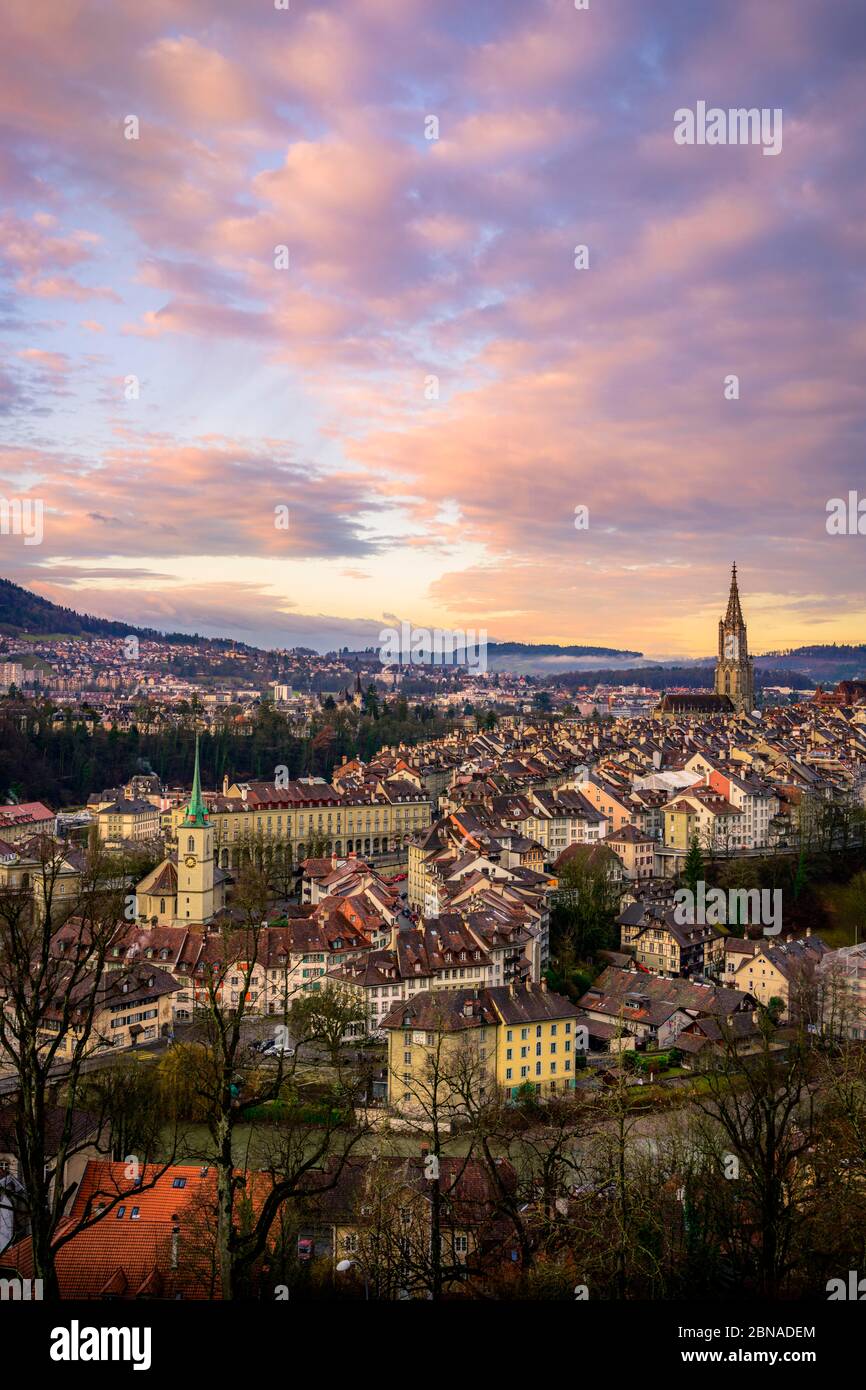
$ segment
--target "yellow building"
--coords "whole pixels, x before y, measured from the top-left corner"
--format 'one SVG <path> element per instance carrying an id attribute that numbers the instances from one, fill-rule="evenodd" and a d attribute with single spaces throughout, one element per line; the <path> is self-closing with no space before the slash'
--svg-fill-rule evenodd
<path id="1" fill-rule="evenodd" d="M 46 836 L 37 836 L 28 841 L 22 841 L 12 844 L 0 840 L 0 892 L 27 892 L 32 898 L 37 920 L 43 920 L 46 895 L 50 898 L 54 910 L 62 914 L 68 910 L 68 905 L 74 903 L 80 887 L 83 854 L 81 850 L 64 847 Z"/>
<path id="2" fill-rule="evenodd" d="M 765 1007 L 774 999 L 782 1001 L 784 1016 L 794 1018 L 810 1009 L 810 996 L 818 996 L 821 962 L 829 951 L 823 940 L 808 933 L 807 938 L 778 941 L 772 938 L 745 939 L 728 937 L 725 943 L 724 985 L 749 993 Z"/>
<path id="3" fill-rule="evenodd" d="M 379 1024 L 388 1035 L 389 1101 L 394 1108 L 429 1114 L 435 1104 L 444 1118 L 466 1109 L 467 1094 L 479 1105 L 497 1095 L 514 1100 L 522 1090 L 545 1096 L 570 1091 L 587 1042 L 580 1009 L 569 1000 L 548 990 L 543 982 L 537 985 L 516 983 L 502 987 L 424 992 L 394 1006 Z"/>
<path id="4" fill-rule="evenodd" d="M 92 980 L 86 975 L 79 978 L 69 995 L 46 1014 L 38 1037 L 44 1043 L 61 1031 L 63 1036 L 56 1053 L 58 1060 L 71 1057 L 83 1029 L 90 1027 L 85 1053 L 111 1048 L 120 1049 L 155 1039 L 171 1031 L 173 1011 L 172 1000 L 179 987 L 178 981 L 169 973 L 148 963 L 138 962 L 128 969 L 106 972 L 94 991 Z"/>
<path id="5" fill-rule="evenodd" d="M 160 831 L 160 812 L 157 806 L 147 801 L 123 799 L 109 803 L 98 811 L 96 818 L 99 839 L 107 843 L 118 843 L 125 840 L 142 841 L 158 838 Z"/>
<path id="6" fill-rule="evenodd" d="M 741 843 L 747 818 L 722 795 L 710 787 L 701 786 L 680 793 L 664 807 L 664 844 L 666 848 L 687 852 L 695 835 L 702 849 L 713 849 L 723 852 Z"/>
<path id="7" fill-rule="evenodd" d="M 292 781 L 282 785 L 260 782 L 226 784 L 223 794 L 209 798 L 207 813 L 214 835 L 214 850 L 218 868 L 238 869 L 244 849 L 262 844 L 266 854 L 282 855 L 288 863 L 298 864 L 312 854 L 365 856 L 392 852 L 405 846 L 413 836 L 430 824 L 430 797 L 410 780 L 387 778 L 359 789 L 350 787 L 340 790 L 318 779 Z M 178 838 L 186 811 L 177 807 L 171 814 L 171 834 Z"/>

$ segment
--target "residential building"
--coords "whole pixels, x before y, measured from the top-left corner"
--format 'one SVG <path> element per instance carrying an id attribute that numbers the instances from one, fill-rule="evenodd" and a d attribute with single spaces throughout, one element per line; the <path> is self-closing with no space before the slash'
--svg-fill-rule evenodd
<path id="1" fill-rule="evenodd" d="M 417 1112 L 429 1107 L 431 1077 L 437 1073 L 443 1114 L 457 1115 L 466 1107 L 460 1093 L 467 1085 L 479 1104 L 498 1093 L 513 1100 L 525 1087 L 544 1097 L 574 1088 L 576 1054 L 585 1052 L 582 1035 L 576 1031 L 581 1011 L 567 999 L 548 991 L 544 983 L 483 988 L 428 991 L 393 1006 L 380 1023 L 388 1035 L 389 1102 L 394 1108 Z"/>

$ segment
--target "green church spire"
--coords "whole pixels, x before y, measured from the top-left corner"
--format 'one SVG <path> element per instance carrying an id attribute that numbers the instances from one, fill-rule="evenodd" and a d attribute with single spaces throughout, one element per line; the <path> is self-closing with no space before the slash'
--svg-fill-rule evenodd
<path id="1" fill-rule="evenodd" d="M 207 810 L 202 798 L 200 779 L 199 750 L 199 736 L 197 732 L 196 737 L 194 774 L 191 798 L 184 823 L 188 825 L 207 826 Z"/>

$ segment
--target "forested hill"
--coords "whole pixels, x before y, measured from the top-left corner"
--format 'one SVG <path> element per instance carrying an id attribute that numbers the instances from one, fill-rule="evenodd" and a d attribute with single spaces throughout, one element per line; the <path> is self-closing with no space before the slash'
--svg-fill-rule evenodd
<path id="1" fill-rule="evenodd" d="M 210 642 L 217 647 L 232 645 L 228 639 L 213 640 L 180 633 L 161 633 L 156 630 L 78 613 L 72 609 L 55 604 L 6 579 L 0 579 L 0 632 L 9 635 L 20 633 L 55 635 L 89 635 L 108 638 L 134 635 L 146 640 L 162 640 L 168 642 L 203 644 Z"/>

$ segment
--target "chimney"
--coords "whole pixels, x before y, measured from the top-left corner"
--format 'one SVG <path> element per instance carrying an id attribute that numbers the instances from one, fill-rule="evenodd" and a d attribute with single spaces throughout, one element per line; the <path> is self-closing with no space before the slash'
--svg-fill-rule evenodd
<path id="1" fill-rule="evenodd" d="M 223 794 L 225 797 L 228 793 L 229 785 L 229 780 L 227 772 L 223 779 Z"/>
<path id="2" fill-rule="evenodd" d="M 809 925 L 806 929 L 805 934 L 806 938 L 810 938 L 812 933 L 812 929 Z"/>
<path id="3" fill-rule="evenodd" d="M 179 1262 L 179 1241 L 180 1227 L 177 1214 L 176 1213 L 171 1216 L 172 1224 L 171 1259 L 171 1270 L 177 1270 Z"/>

